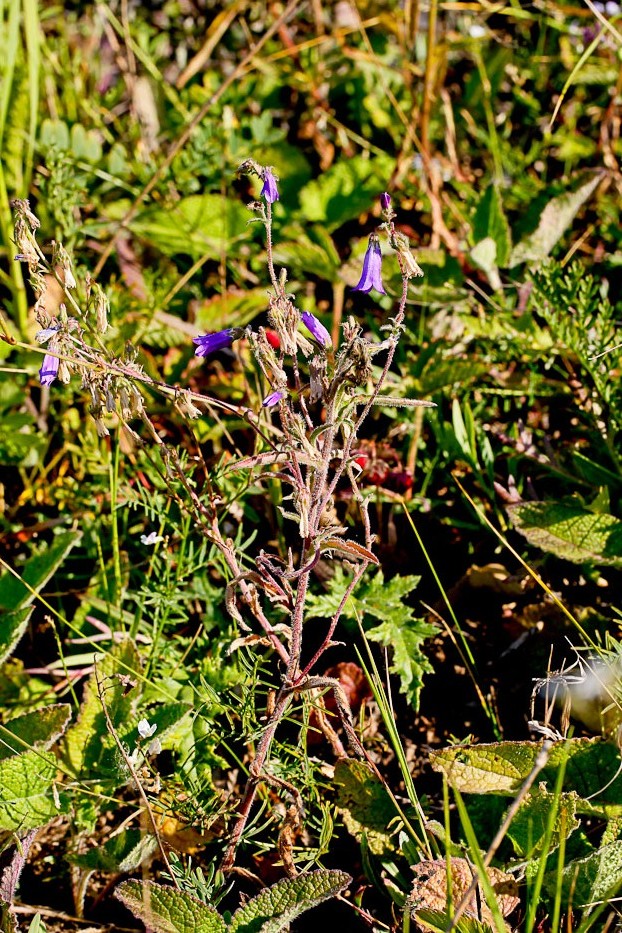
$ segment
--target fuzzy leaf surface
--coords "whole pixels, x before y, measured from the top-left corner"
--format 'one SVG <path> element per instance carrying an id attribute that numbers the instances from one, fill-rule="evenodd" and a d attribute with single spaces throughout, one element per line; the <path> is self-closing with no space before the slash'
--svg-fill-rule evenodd
<path id="1" fill-rule="evenodd" d="M 515 528 L 533 544 L 543 550 L 574 563 L 592 562 L 612 566 L 622 567 L 622 521 L 611 515 L 592 512 L 574 502 L 524 502 L 508 505 L 507 511 Z"/>
<path id="2" fill-rule="evenodd" d="M 91 779 L 96 775 L 103 778 L 119 777 L 119 765 L 117 761 L 117 751 L 113 737 L 109 735 L 97 688 L 96 676 L 94 672 L 84 687 L 84 694 L 77 721 L 66 733 L 62 745 L 63 761 L 70 773 L 79 778 L 86 771 Z M 113 725 L 122 739 L 135 720 L 135 708 L 141 692 L 140 684 L 128 692 L 116 675 L 128 675 L 140 683 L 140 660 L 135 645 L 129 638 L 115 644 L 107 655 L 97 661 L 98 673 L 102 686 L 106 704 Z"/>
<path id="3" fill-rule="evenodd" d="M 0 761 L 0 830 L 10 831 L 23 831 L 44 825 L 63 810 L 62 803 L 60 811 L 55 804 L 52 787 L 57 774 L 57 761 L 53 755 L 32 750 Z"/>
<path id="4" fill-rule="evenodd" d="M 0 730 L 0 760 L 15 754 L 20 754 L 32 746 L 41 749 L 48 749 L 64 732 L 71 717 L 71 707 L 67 704 L 54 704 L 45 708 L 18 716 L 6 722 Z"/>
<path id="5" fill-rule="evenodd" d="M 115 896 L 154 933 L 226 933 L 228 927 L 216 909 L 207 905 L 185 892 L 149 881 L 143 883 L 136 881 L 125 881 L 120 884 L 115 892 Z"/>
<path id="6" fill-rule="evenodd" d="M 289 929 L 289 924 L 299 915 L 342 891 L 352 880 L 348 874 L 335 870 L 318 870 L 290 878 L 286 878 L 269 887 L 236 911 L 228 929 L 228 933 L 280 933 Z"/>

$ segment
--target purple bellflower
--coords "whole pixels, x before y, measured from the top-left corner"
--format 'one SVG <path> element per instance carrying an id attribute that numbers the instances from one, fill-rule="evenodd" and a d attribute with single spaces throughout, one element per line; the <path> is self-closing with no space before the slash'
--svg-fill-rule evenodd
<path id="1" fill-rule="evenodd" d="M 372 234 L 369 239 L 369 244 L 364 258 L 362 274 L 360 280 L 353 290 L 362 292 L 366 294 L 374 289 L 381 294 L 386 294 L 382 281 L 381 276 L 382 253 L 377 235 Z"/>
<path id="2" fill-rule="evenodd" d="M 282 390 L 272 391 L 262 402 L 262 407 L 267 408 L 272 407 L 276 405 L 286 397 L 286 391 Z"/>
<path id="3" fill-rule="evenodd" d="M 59 358 L 50 354 L 45 354 L 42 365 L 39 371 L 39 379 L 42 386 L 49 386 L 57 378 L 60 362 Z"/>
<path id="4" fill-rule="evenodd" d="M 271 204 L 278 200 L 280 196 L 278 190 L 275 178 L 270 168 L 265 168 L 263 178 L 264 183 L 260 194 L 267 202 Z"/>
<path id="5" fill-rule="evenodd" d="M 390 195 L 386 192 L 380 195 L 380 203 L 383 210 L 387 210 L 391 205 L 391 199 Z"/>
<path id="6" fill-rule="evenodd" d="M 200 357 L 206 356 L 212 353 L 230 346 L 235 338 L 234 328 L 228 328 L 217 332 L 198 336 L 193 338 L 193 342 L 198 345 L 195 354 Z"/>
<path id="7" fill-rule="evenodd" d="M 301 315 L 302 322 L 318 343 L 327 348 L 332 348 L 332 340 L 330 334 L 321 322 L 310 312 L 304 311 Z"/>

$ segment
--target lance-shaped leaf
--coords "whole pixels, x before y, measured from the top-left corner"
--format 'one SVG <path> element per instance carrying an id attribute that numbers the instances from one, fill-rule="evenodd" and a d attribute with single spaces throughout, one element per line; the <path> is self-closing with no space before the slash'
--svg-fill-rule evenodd
<path id="1" fill-rule="evenodd" d="M 534 545 L 561 558 L 577 563 L 591 562 L 612 566 L 622 566 L 622 521 L 611 515 L 589 511 L 579 503 L 571 501 L 523 502 L 507 505 L 507 512 L 515 528 Z"/>
<path id="2" fill-rule="evenodd" d="M 71 707 L 67 704 L 54 704 L 46 708 L 21 715 L 10 720 L 0 727 L 0 760 L 25 751 L 33 747 L 42 750 L 46 750 L 64 733 L 71 716 Z"/>

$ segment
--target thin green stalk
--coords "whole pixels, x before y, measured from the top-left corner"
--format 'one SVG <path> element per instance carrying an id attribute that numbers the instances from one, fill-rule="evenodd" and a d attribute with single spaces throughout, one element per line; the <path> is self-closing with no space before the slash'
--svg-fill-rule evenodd
<path id="1" fill-rule="evenodd" d="M 120 445 L 118 441 L 114 446 L 114 452 L 109 461 L 110 508 L 114 576 L 115 584 L 112 599 L 113 604 L 118 610 L 121 606 L 122 590 L 122 579 L 118 522 L 118 508 L 117 504 L 119 477 L 120 453 Z"/>
<path id="2" fill-rule="evenodd" d="M 397 758 L 407 795 L 416 812 L 421 830 L 421 838 L 416 834 L 388 786 L 386 788 L 404 825 L 406 831 L 417 846 L 430 859 L 434 857 L 428 834 L 426 830 L 426 818 L 417 794 L 397 728 L 395 717 L 390 707 L 378 669 L 360 621 L 357 619 L 366 648 L 372 673 L 368 669 L 360 653 L 357 648 L 357 656 L 380 711 L 387 731 L 389 740 Z"/>
<path id="3" fill-rule="evenodd" d="M 472 653 L 447 594 L 439 577 L 433 562 L 430 557 L 405 502 L 402 500 L 405 515 L 417 540 L 447 608 L 460 641 L 462 649 L 460 653 L 474 685 L 477 696 L 483 709 L 493 728 L 494 734 L 497 739 L 501 740 L 501 731 L 495 714 L 478 685 L 475 673 L 476 663 Z"/>

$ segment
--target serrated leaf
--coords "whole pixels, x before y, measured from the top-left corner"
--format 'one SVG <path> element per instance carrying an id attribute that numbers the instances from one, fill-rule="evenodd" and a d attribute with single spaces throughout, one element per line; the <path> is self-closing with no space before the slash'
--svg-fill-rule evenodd
<path id="1" fill-rule="evenodd" d="M 473 240 L 476 246 L 486 239 L 490 239 L 495 245 L 494 265 L 503 269 L 508 259 L 511 245 L 510 229 L 504 211 L 498 186 L 492 183 L 483 194 L 477 207 L 473 219 Z"/>
<path id="2" fill-rule="evenodd" d="M 577 563 L 593 562 L 616 567 L 622 566 L 622 521 L 611 515 L 594 513 L 573 501 L 523 502 L 507 505 L 507 512 L 515 528 L 536 546 L 561 558 Z"/>
<path id="3" fill-rule="evenodd" d="M 158 846 L 156 838 L 139 829 L 132 829 L 123 831 L 108 839 L 103 844 L 84 853 L 66 856 L 70 862 L 88 870 L 98 870 L 112 873 L 117 872 L 130 872 L 137 868 L 154 853 Z"/>
<path id="4" fill-rule="evenodd" d="M 2 625 L 0 629 L 0 664 L 3 664 L 10 656 L 15 649 L 26 629 L 34 607 L 27 607 L 22 609 L 11 612 L 2 612 Z"/>
<path id="5" fill-rule="evenodd" d="M 67 704 L 54 704 L 45 708 L 27 713 L 7 721 L 0 729 L 0 760 L 15 754 L 20 754 L 30 747 L 46 750 L 64 733 L 71 717 L 71 707 Z"/>
<path id="6" fill-rule="evenodd" d="M 513 249 L 507 267 L 512 268 L 522 262 L 542 260 L 548 256 L 556 244 L 570 226 L 582 205 L 590 198 L 602 179 L 602 175 L 597 173 L 590 176 L 574 191 L 567 192 L 550 200 L 542 212 L 536 230 L 520 241 Z"/>
<path id="7" fill-rule="evenodd" d="M 78 778 L 86 773 L 90 779 L 119 777 L 119 765 L 117 759 L 117 750 L 113 737 L 109 734 L 98 693 L 96 676 L 94 672 L 84 687 L 84 694 L 77 721 L 67 732 L 61 745 L 62 760 L 69 773 Z M 107 655 L 97 660 L 98 675 L 102 685 L 107 708 L 114 727 L 118 730 L 120 737 L 124 738 L 135 719 L 135 709 L 141 693 L 140 659 L 134 644 L 129 638 L 115 644 Z M 137 680 L 139 685 L 127 692 L 117 674 Z"/>
<path id="8" fill-rule="evenodd" d="M 328 170 L 304 186 L 300 193 L 301 212 L 307 221 L 323 223 L 329 231 L 358 216 L 363 210 L 370 209 L 377 198 L 378 192 L 383 190 L 392 170 L 391 160 L 386 157 L 378 157 L 370 160 L 358 155 L 350 159 L 337 162 Z"/>
<path id="9" fill-rule="evenodd" d="M 400 689 L 407 697 L 414 709 L 418 709 L 420 693 L 424 674 L 433 672 L 433 667 L 421 649 L 425 641 L 437 632 L 437 627 L 422 620 L 412 619 L 404 619 L 399 625 L 392 621 L 382 623 L 366 632 L 368 638 L 392 649 L 390 657 L 390 672 L 397 675 L 400 681 Z"/>
<path id="10" fill-rule="evenodd" d="M 57 761 L 53 755 L 32 750 L 0 761 L 0 830 L 11 831 L 23 831 L 45 825 L 51 819 L 64 810 L 63 806 L 59 809 L 55 802 L 52 787 L 57 774 Z"/>
<path id="11" fill-rule="evenodd" d="M 166 255 L 183 254 L 198 258 L 207 254 L 217 260 L 235 240 L 247 235 L 247 223 L 250 218 L 249 210 L 238 201 L 215 194 L 207 193 L 200 195 L 192 195 L 184 198 L 167 208 L 151 207 L 142 212 L 130 225 L 132 231 L 155 245 Z"/>
<path id="12" fill-rule="evenodd" d="M 7 572 L 0 577 L 0 608 L 12 611 L 22 609 L 30 605 L 38 593 L 62 564 L 68 553 L 80 540 L 82 536 L 81 532 L 74 530 L 57 535 L 50 546 L 34 555 L 28 559 L 19 578 Z"/>
<path id="13" fill-rule="evenodd" d="M 135 881 L 121 882 L 114 894 L 135 916 L 143 921 L 153 933 L 227 933 L 227 926 L 216 909 L 202 902 L 185 892 L 149 881 L 142 883 Z"/>
<path id="14" fill-rule="evenodd" d="M 602 847 L 585 858 L 569 862 L 563 869 L 561 894 L 562 902 L 575 908 L 587 906 L 604 900 L 609 901 L 617 894 L 622 886 L 622 841 L 616 841 Z M 552 898 L 558 894 L 559 884 L 555 871 L 545 875 L 544 886 Z"/>
<path id="15" fill-rule="evenodd" d="M 517 855 L 522 858 L 532 859 L 542 855 L 544 843 L 549 853 L 559 846 L 562 836 L 565 840 L 580 824 L 576 814 L 579 797 L 575 792 L 561 794 L 558 799 L 554 826 L 550 837 L 548 833 L 548 825 L 554 801 L 553 796 L 544 788 L 533 792 L 523 802 L 512 820 L 507 835 L 512 842 Z"/>
<path id="16" fill-rule="evenodd" d="M 559 767 L 565 763 L 563 791 L 577 793 L 576 812 L 603 815 L 610 817 L 622 814 L 622 774 L 620 770 L 620 754 L 616 745 L 600 738 L 567 739 L 552 746 L 547 763 L 538 776 L 538 783 L 552 791 L 555 785 Z M 470 746 L 456 746 L 429 753 L 433 769 L 445 773 L 450 783 L 463 793 L 515 795 L 529 775 L 542 748 L 541 742 L 503 742 Z"/>
<path id="17" fill-rule="evenodd" d="M 235 912 L 227 933 L 279 933 L 289 929 L 289 924 L 299 915 L 342 891 L 353 880 L 347 873 L 335 870 L 318 870 L 290 878 L 284 879 L 267 888 Z"/>

